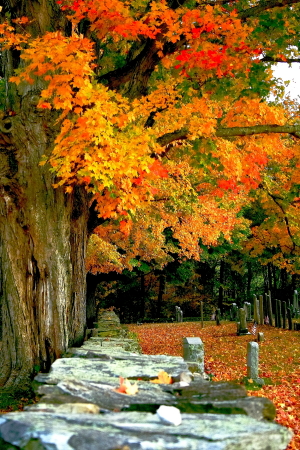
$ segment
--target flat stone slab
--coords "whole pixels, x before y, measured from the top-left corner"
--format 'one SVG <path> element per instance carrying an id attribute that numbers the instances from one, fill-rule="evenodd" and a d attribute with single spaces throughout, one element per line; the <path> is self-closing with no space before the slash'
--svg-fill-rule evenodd
<path id="1" fill-rule="evenodd" d="M 79 381 L 95 382 L 115 385 L 116 381 L 119 377 L 135 379 L 155 379 L 160 371 L 165 371 L 174 378 L 179 377 L 181 372 L 189 372 L 187 365 L 181 357 L 176 357 L 161 355 L 150 355 L 126 354 L 126 358 L 122 359 L 110 359 L 106 360 L 101 358 L 65 358 L 57 359 L 52 365 L 49 374 L 38 374 L 35 378 L 36 381 L 49 384 L 56 384 L 60 381 L 73 379 Z"/>
<path id="2" fill-rule="evenodd" d="M 213 383 L 206 381 L 199 383 L 192 383 L 193 391 L 186 388 L 176 389 L 177 382 L 173 385 L 163 385 L 142 381 L 138 381 L 138 392 L 134 395 L 125 395 L 115 391 L 113 386 L 74 380 L 59 382 L 56 386 L 46 385 L 39 386 L 38 393 L 43 396 L 40 403 L 28 406 L 25 410 L 36 411 L 59 412 L 61 404 L 80 403 L 92 403 L 98 406 L 102 412 L 127 410 L 134 411 L 155 412 L 160 405 L 176 406 L 181 412 L 196 413 L 239 414 L 248 415 L 258 420 L 274 420 L 276 413 L 273 403 L 268 398 L 247 397 L 246 391 L 241 386 L 230 383 Z"/>
<path id="3" fill-rule="evenodd" d="M 1 444 L 1 449 L 12 448 L 4 443 L 14 445 L 17 449 L 62 450 L 114 450 L 127 447 L 136 450 L 274 450 L 285 450 L 293 434 L 290 430 L 273 423 L 261 422 L 245 416 L 227 416 L 215 414 L 182 414 L 182 423 L 178 426 L 172 426 L 164 425 L 156 414 L 136 412 L 114 413 L 101 415 L 97 414 L 59 414 L 58 413 L 26 412 L 10 413 L 0 416 L 0 436 L 3 440 Z"/>

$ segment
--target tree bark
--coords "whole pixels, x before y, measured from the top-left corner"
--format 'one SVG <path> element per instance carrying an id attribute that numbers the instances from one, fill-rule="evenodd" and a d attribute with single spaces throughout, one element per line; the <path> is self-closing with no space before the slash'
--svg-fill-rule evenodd
<path id="1" fill-rule="evenodd" d="M 62 189 L 52 189 L 54 179 L 48 168 L 39 165 L 42 155 L 51 152 L 52 142 L 48 134 L 51 117 L 43 113 L 38 114 L 32 103 L 33 96 L 29 93 L 22 98 L 22 107 L 14 119 L 10 135 L 10 144 L 0 146 L 1 169 L 0 180 L 0 265 L 2 320 L 2 357 L 0 371 L 0 385 L 20 384 L 32 374 L 33 368 L 44 371 L 48 370 L 52 362 L 64 352 L 68 346 L 82 342 L 85 324 L 85 272 L 84 261 L 87 238 L 88 201 L 85 192 L 78 189 L 71 195 L 65 194 Z"/>
<path id="2" fill-rule="evenodd" d="M 0 363 L 0 386 L 24 385 L 37 370 L 47 371 L 53 361 L 63 353 L 68 346 L 82 343 L 86 319 L 85 299 L 86 295 L 86 282 L 85 257 L 87 240 L 88 200 L 86 192 L 80 188 L 75 189 L 73 195 L 65 194 L 62 188 L 53 189 L 54 177 L 47 166 L 39 165 L 43 155 L 50 155 L 57 130 L 55 113 L 38 110 L 36 106 L 42 85 L 21 85 L 17 87 L 8 83 L 8 88 L 0 135 L 0 292 L 2 324 L 2 357 Z M 12 18 L 25 15 L 33 19 L 31 32 L 35 35 L 44 33 L 47 29 L 65 26 L 65 19 L 59 17 L 59 9 L 54 0 L 46 0 L 42 3 L 9 1 L 5 2 L 1 15 L 10 14 Z M 6 82 L 21 62 L 17 51 L 6 51 L 1 54 L 2 74 Z"/>

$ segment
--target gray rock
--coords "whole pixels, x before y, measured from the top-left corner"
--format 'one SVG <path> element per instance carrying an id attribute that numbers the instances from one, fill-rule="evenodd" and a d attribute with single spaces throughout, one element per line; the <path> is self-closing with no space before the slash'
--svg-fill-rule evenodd
<path id="1" fill-rule="evenodd" d="M 65 403 L 57 405 L 52 405 L 48 403 L 39 403 L 28 406 L 24 408 L 25 411 L 48 412 L 56 413 L 61 414 L 61 413 L 66 414 L 80 414 L 84 413 L 97 414 L 101 411 L 100 410 L 99 406 L 92 403 L 81 403 L 75 402 L 77 403 Z"/>
<path id="2" fill-rule="evenodd" d="M 49 384 L 56 384 L 60 381 L 73 379 L 82 381 L 103 383 L 108 384 L 115 384 L 117 379 L 121 376 L 125 378 L 138 379 L 147 379 L 156 378 L 159 372 L 163 370 L 167 372 L 173 377 L 178 377 L 182 371 L 188 371 L 186 363 L 179 357 L 156 355 L 130 355 L 123 359 L 104 360 L 100 358 L 87 359 L 79 358 L 62 358 L 55 361 L 52 365 L 49 374 L 38 374 L 35 379 L 36 381 Z"/>
<path id="3" fill-rule="evenodd" d="M 137 412 L 113 413 L 104 415 L 78 414 L 36 413 L 38 412 L 27 412 L 9 413 L 0 417 L 0 436 L 4 441 L 22 449 L 35 448 L 29 446 L 34 442 L 40 445 L 39 449 L 54 450 L 115 450 L 126 446 L 133 450 L 280 450 L 284 450 L 290 441 L 292 434 L 288 429 L 272 423 L 260 422 L 249 417 L 236 415 L 228 416 L 213 414 L 182 414 L 182 423 L 176 427 L 164 426 L 155 414 Z"/>
<path id="4" fill-rule="evenodd" d="M 138 391 L 136 395 L 130 396 L 118 393 L 112 388 L 118 386 L 117 380 L 114 386 L 73 380 L 66 380 L 55 386 L 41 385 L 38 390 L 38 395 L 44 395 L 41 401 L 45 404 L 59 405 L 65 403 L 94 403 L 103 411 L 129 410 L 136 411 L 155 412 L 161 404 L 178 407 L 181 412 L 196 413 L 244 414 L 259 420 L 271 420 L 275 418 L 276 411 L 272 402 L 266 398 L 252 397 L 246 397 L 246 391 L 239 385 L 228 383 L 191 382 L 189 386 L 183 388 L 178 382 L 171 385 L 163 385 L 140 381 L 138 383 Z M 34 404 L 30 409 L 36 409 Z M 54 411 L 48 407 L 47 411 Z"/>

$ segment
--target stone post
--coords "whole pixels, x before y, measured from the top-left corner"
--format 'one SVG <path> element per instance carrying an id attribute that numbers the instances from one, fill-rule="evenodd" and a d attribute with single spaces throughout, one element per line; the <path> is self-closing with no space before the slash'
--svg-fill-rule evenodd
<path id="1" fill-rule="evenodd" d="M 282 326 L 285 330 L 286 328 L 286 312 L 287 314 L 286 307 L 286 303 L 284 300 L 282 303 L 282 318 L 283 322 Z"/>
<path id="2" fill-rule="evenodd" d="M 263 297 L 261 294 L 259 297 L 259 306 L 260 320 L 259 324 L 262 325 L 264 324 L 264 306 Z"/>
<path id="3" fill-rule="evenodd" d="M 256 296 L 257 295 L 253 295 L 253 307 L 254 323 L 255 321 L 258 325 L 260 322 L 260 316 L 259 305 L 259 301 Z"/>
<path id="4" fill-rule="evenodd" d="M 289 330 L 292 330 L 293 328 L 292 317 L 291 308 L 289 308 L 291 307 L 287 308 L 287 312 L 288 326 Z"/>
<path id="5" fill-rule="evenodd" d="M 263 342 L 264 340 L 264 333 L 260 332 L 258 332 L 258 339 L 257 337 L 258 342 Z"/>
<path id="6" fill-rule="evenodd" d="M 293 296 L 293 306 L 294 310 L 298 310 L 299 306 L 298 301 L 298 292 L 299 291 L 295 290 Z"/>
<path id="7" fill-rule="evenodd" d="M 272 305 L 271 298 L 270 294 L 264 294 L 266 295 L 267 303 L 267 311 L 269 319 L 269 323 L 272 327 L 273 325 L 273 318 Z"/>
<path id="8" fill-rule="evenodd" d="M 259 378 L 258 374 L 259 354 L 259 347 L 257 342 L 249 342 L 247 348 L 247 377 L 248 379 L 252 379 L 255 383 L 262 385 L 264 384 L 264 380 L 260 378 Z"/>
<path id="9" fill-rule="evenodd" d="M 247 321 L 251 321 L 252 320 L 251 317 L 251 303 L 247 302 L 244 302 L 244 307 L 246 314 L 246 319 Z"/>
<path id="10" fill-rule="evenodd" d="M 183 322 L 183 312 L 181 308 L 179 308 L 179 318 L 180 320 L 178 321 Z"/>
<path id="11" fill-rule="evenodd" d="M 250 334 L 247 327 L 246 316 L 246 312 L 244 308 L 240 308 L 239 311 L 239 329 L 237 334 L 240 335 L 246 335 Z"/>
<path id="12" fill-rule="evenodd" d="M 275 310 L 275 327 L 278 327 L 278 301 L 276 298 L 274 302 Z"/>
<path id="13" fill-rule="evenodd" d="M 199 337 L 188 337 L 183 339 L 183 356 L 184 360 L 190 363 L 197 368 L 197 372 L 204 375 L 204 345 L 202 341 Z"/>
<path id="14" fill-rule="evenodd" d="M 279 300 L 277 300 L 277 304 L 278 320 L 278 327 L 281 328 L 282 326 L 282 321 L 281 306 L 281 301 Z"/>

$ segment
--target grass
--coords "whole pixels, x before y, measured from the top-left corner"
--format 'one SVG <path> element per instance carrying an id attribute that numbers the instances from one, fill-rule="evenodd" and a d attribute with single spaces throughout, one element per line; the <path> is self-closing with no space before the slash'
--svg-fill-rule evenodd
<path id="1" fill-rule="evenodd" d="M 0 414 L 14 411 L 18 411 L 23 410 L 25 405 L 31 404 L 36 402 L 35 395 L 31 387 L 23 389 L 17 388 L 19 389 L 13 388 L 0 388 Z"/>

